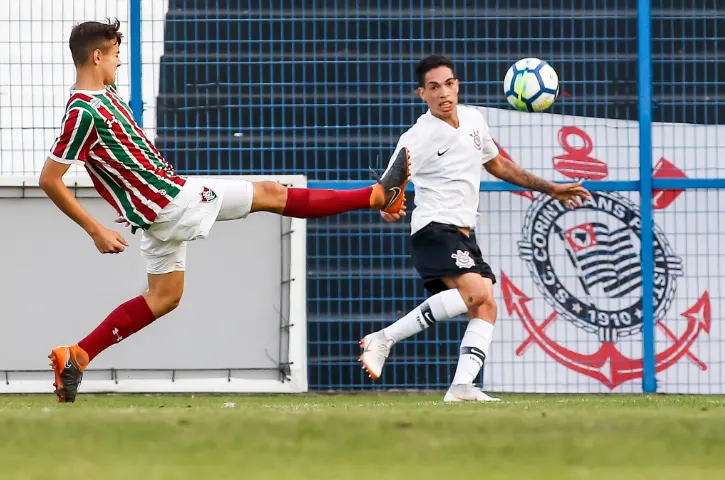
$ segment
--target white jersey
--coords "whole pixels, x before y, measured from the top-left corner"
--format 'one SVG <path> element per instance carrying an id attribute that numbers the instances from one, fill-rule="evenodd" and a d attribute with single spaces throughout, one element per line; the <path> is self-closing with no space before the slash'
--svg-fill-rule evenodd
<path id="1" fill-rule="evenodd" d="M 416 123 L 401 136 L 391 159 L 391 165 L 401 148 L 407 147 L 410 153 L 411 179 L 415 188 L 415 208 L 412 214 L 411 233 L 416 232 L 431 222 L 436 222 L 474 229 L 477 221 L 482 165 L 497 156 L 499 152 L 491 137 L 488 125 L 479 109 L 473 107 L 458 105 L 459 129 L 432 115 L 429 111 L 419 117 Z"/>

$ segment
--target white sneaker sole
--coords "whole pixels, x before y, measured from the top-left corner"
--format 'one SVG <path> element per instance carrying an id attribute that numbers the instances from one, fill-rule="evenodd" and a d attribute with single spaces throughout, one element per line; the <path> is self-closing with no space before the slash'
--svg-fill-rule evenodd
<path id="1" fill-rule="evenodd" d="M 490 397 L 486 399 L 468 399 L 456 396 L 447 392 L 443 399 L 445 403 L 469 402 L 491 403 L 492 402 L 501 402 L 499 398 Z"/>

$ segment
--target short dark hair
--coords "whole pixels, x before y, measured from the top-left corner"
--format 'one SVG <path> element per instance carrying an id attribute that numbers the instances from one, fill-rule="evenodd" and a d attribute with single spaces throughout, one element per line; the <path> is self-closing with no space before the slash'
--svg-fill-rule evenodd
<path id="1" fill-rule="evenodd" d="M 453 64 L 451 60 L 441 55 L 430 55 L 419 61 L 415 68 L 415 76 L 419 87 L 425 87 L 425 76 L 429 71 L 442 66 L 449 67 L 453 72 Z"/>
<path id="2" fill-rule="evenodd" d="M 92 21 L 81 23 L 73 27 L 69 41 L 69 45 L 74 63 L 77 66 L 85 65 L 91 53 L 97 49 L 107 49 L 106 42 L 114 39 L 120 47 L 122 35 L 119 31 L 120 27 L 120 23 L 118 19 L 112 21 L 108 18 L 106 23 Z"/>

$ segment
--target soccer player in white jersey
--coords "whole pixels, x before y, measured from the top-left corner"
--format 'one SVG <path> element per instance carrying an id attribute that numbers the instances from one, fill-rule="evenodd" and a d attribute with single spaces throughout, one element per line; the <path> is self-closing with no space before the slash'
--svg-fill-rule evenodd
<path id="1" fill-rule="evenodd" d="M 398 153 L 398 158 L 375 185 L 362 189 L 346 191 L 287 188 L 275 182 L 186 178 L 177 174 L 136 123 L 127 104 L 118 94 L 114 86 L 115 73 L 120 64 L 119 51 L 122 36 L 117 23 L 86 22 L 74 27 L 70 36 L 69 45 L 77 73 L 77 80 L 68 102 L 60 133 L 42 170 L 39 185 L 56 206 L 87 232 L 101 253 L 121 253 L 129 245 L 120 234 L 101 225 L 79 202 L 61 179 L 73 162 L 85 167 L 99 193 L 118 213 L 120 221 L 142 231 L 141 250 L 146 262 L 149 288 L 144 294 L 120 305 L 91 333 L 76 344 L 54 348 L 49 356 L 55 375 L 55 392 L 60 402 L 73 402 L 88 363 L 104 350 L 130 336 L 177 307 L 183 293 L 187 242 L 207 237 L 214 222 L 241 219 L 253 212 L 264 211 L 297 218 L 314 218 L 368 208 L 403 214 L 405 197 L 403 192 L 409 179 L 409 164 L 405 150 Z"/>
<path id="2" fill-rule="evenodd" d="M 372 379 L 380 378 L 385 361 L 394 344 L 419 332 L 439 321 L 468 313 L 469 321 L 461 343 L 459 360 L 452 383 L 444 398 L 446 402 L 469 401 L 497 401 L 472 385 L 488 355 L 497 313 L 493 290 L 496 278 L 476 243 L 474 231 L 478 212 L 481 165 L 491 174 L 512 184 L 548 194 L 571 207 L 591 195 L 578 183 L 556 184 L 537 177 L 502 157 L 491 137 L 487 123 L 479 109 L 458 104 L 459 84 L 450 61 L 443 56 L 433 55 L 420 61 L 415 69 L 419 95 L 427 103 L 429 110 L 418 118 L 417 122 L 401 136 L 388 168 L 392 168 L 399 152 L 409 149 L 411 179 L 415 188 L 415 205 L 411 221 L 413 262 L 431 296 L 401 319 L 384 329 L 367 335 L 359 342 L 363 352 L 359 358 Z M 392 222 L 400 219 L 400 213 L 380 212 L 385 221 Z"/>

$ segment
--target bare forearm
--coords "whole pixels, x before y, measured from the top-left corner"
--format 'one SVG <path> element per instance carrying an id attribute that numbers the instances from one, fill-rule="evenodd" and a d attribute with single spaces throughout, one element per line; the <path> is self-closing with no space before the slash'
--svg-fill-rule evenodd
<path id="1" fill-rule="evenodd" d="M 46 194 L 60 210 L 85 230 L 91 236 L 100 229 L 100 225 L 80 203 L 68 188 L 60 179 L 46 182 L 42 182 L 40 186 Z"/>
<path id="2" fill-rule="evenodd" d="M 553 193 L 554 184 L 535 175 L 521 168 L 512 162 L 500 158 L 495 160 L 496 164 L 494 168 L 488 170 L 490 173 L 504 181 L 527 189 L 549 194 Z"/>

